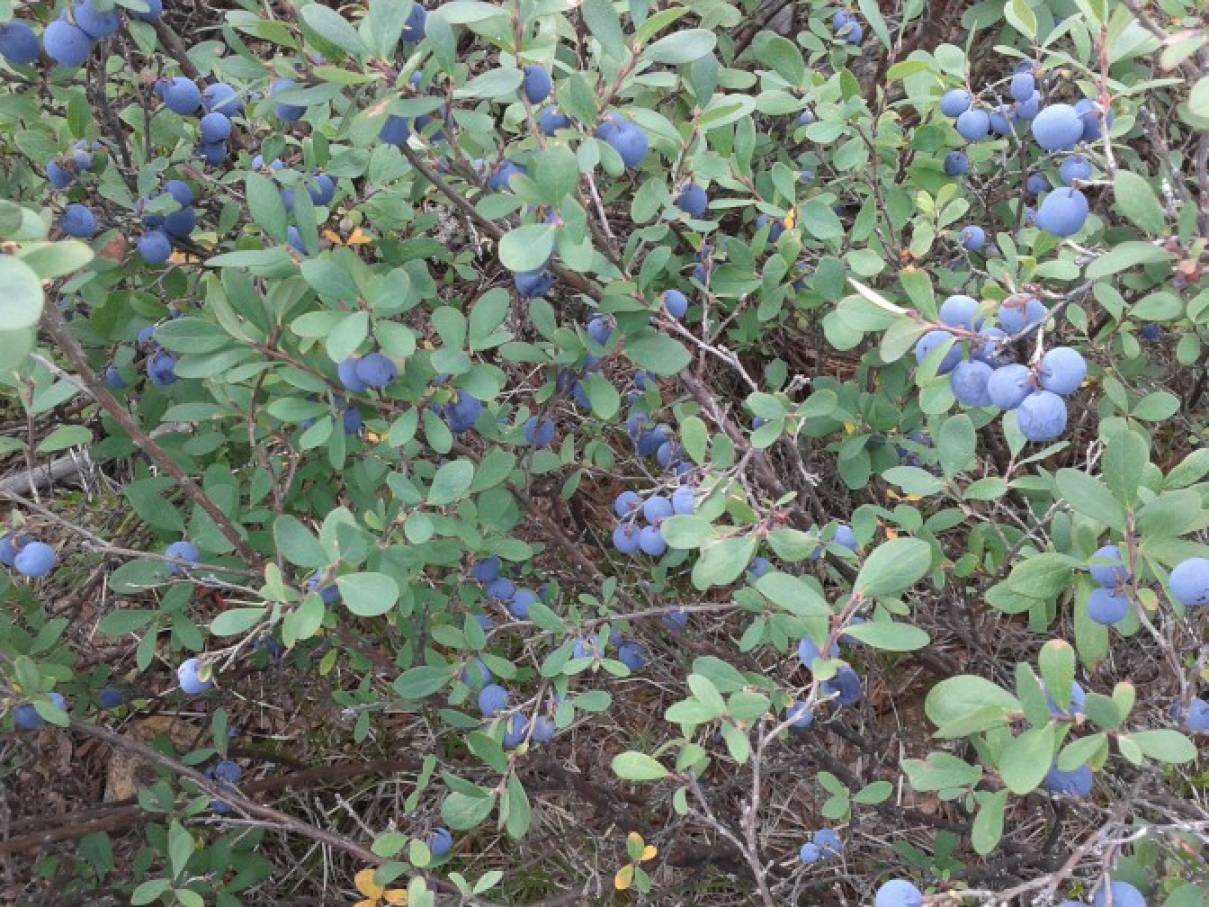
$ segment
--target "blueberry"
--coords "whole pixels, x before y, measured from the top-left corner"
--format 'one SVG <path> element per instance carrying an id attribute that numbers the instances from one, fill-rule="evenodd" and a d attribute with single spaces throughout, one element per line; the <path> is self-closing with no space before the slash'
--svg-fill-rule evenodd
<path id="1" fill-rule="evenodd" d="M 1082 228 L 1089 214 L 1089 202 L 1080 190 L 1065 187 L 1056 189 L 1045 196 L 1037 212 L 1035 220 L 1037 226 L 1050 233 L 1060 237 L 1067 237 L 1079 232 Z"/>
<path id="2" fill-rule="evenodd" d="M 823 657 L 820 649 L 811 636 L 807 635 L 800 639 L 797 649 L 798 658 L 802 665 L 809 670 L 813 670 L 812 666 L 814 661 Z M 828 658 L 836 657 L 839 653 L 838 647 L 833 643 L 828 650 Z"/>
<path id="3" fill-rule="evenodd" d="M 667 551 L 667 544 L 657 526 L 649 525 L 639 531 L 639 548 L 646 554 L 653 557 L 660 557 Z"/>
<path id="4" fill-rule="evenodd" d="M 1072 393 L 1080 387 L 1087 372 L 1087 366 L 1083 357 L 1076 351 L 1068 347 L 1055 347 L 1048 351 L 1041 360 L 1039 370 L 1039 383 L 1042 388 L 1064 396 Z"/>
<path id="5" fill-rule="evenodd" d="M 1050 105 L 1041 110 L 1032 121 L 1032 131 L 1034 138 L 1041 147 L 1048 151 L 1067 150 L 1073 147 L 1082 137 L 1084 128 L 1083 123 L 1074 107 L 1067 104 L 1058 103 Z"/>
<path id="6" fill-rule="evenodd" d="M 919 889 L 906 880 L 892 879 L 879 887 L 875 895 L 874 907 L 923 907 L 923 896 Z"/>
<path id="7" fill-rule="evenodd" d="M 522 87 L 525 95 L 531 104 L 538 104 L 545 100 L 551 93 L 552 83 L 550 74 L 544 67 L 534 64 L 524 66 Z"/>
<path id="8" fill-rule="evenodd" d="M 112 686 L 108 686 L 101 689 L 98 693 L 98 703 L 102 709 L 112 709 L 117 708 L 122 705 L 124 698 L 123 693 L 117 688 Z"/>
<path id="9" fill-rule="evenodd" d="M 943 167 L 945 174 L 949 176 L 959 176 L 968 172 L 969 166 L 968 159 L 964 153 L 959 151 L 951 151 L 945 155 Z"/>
<path id="10" fill-rule="evenodd" d="M 93 40 L 99 40 L 110 36 L 116 33 L 120 26 L 120 20 L 114 9 L 105 12 L 97 11 L 90 0 L 75 0 L 72 6 L 73 17 L 77 26 L 81 29 Z"/>
<path id="11" fill-rule="evenodd" d="M 452 836 L 449 830 L 443 827 L 438 827 L 428 838 L 427 845 L 432 856 L 439 858 L 446 856 L 452 850 L 453 842 Z M 419 8 L 417 4 L 413 9 Z"/>
<path id="12" fill-rule="evenodd" d="M 705 214 L 708 206 L 708 197 L 706 191 L 699 185 L 695 183 L 689 183 L 676 198 L 675 203 L 678 208 L 693 218 L 700 218 Z"/>
<path id="13" fill-rule="evenodd" d="M 1055 763 L 1049 770 L 1043 780 L 1044 787 L 1052 793 L 1067 795 L 1079 798 L 1085 798 L 1090 794 L 1093 786 L 1093 775 L 1089 766 L 1084 765 L 1070 772 L 1061 771 Z"/>
<path id="14" fill-rule="evenodd" d="M 555 281 L 553 273 L 544 269 L 527 272 L 519 272 L 514 275 L 514 285 L 520 298 L 532 298 L 545 296 L 553 286 Z"/>
<path id="15" fill-rule="evenodd" d="M 662 295 L 662 302 L 669 315 L 676 320 L 682 319 L 687 311 L 688 303 L 687 297 L 677 289 L 668 289 Z"/>
<path id="16" fill-rule="evenodd" d="M 36 61 L 40 52 L 38 39 L 28 24 L 20 20 L 12 20 L 0 25 L 0 54 L 10 65 L 17 66 L 29 65 Z"/>
<path id="17" fill-rule="evenodd" d="M 75 174 L 74 170 L 67 167 L 55 160 L 51 160 L 47 165 L 46 170 L 47 179 L 55 188 L 63 189 L 70 185 L 75 179 Z"/>
<path id="18" fill-rule="evenodd" d="M 462 391 L 458 391 L 455 403 L 448 408 L 447 412 L 450 429 L 456 434 L 460 434 L 471 429 L 477 421 L 482 412 L 483 403 L 469 393 Z"/>
<path id="19" fill-rule="evenodd" d="M 330 176 L 321 173 L 316 175 L 307 183 L 306 190 L 313 203 L 318 206 L 325 206 L 331 203 L 334 198 L 336 190 L 336 184 Z"/>
<path id="20" fill-rule="evenodd" d="M 975 329 L 975 319 L 979 305 L 978 301 L 969 296 L 957 294 L 947 297 L 941 305 L 938 314 L 940 323 L 950 327 L 964 328 L 971 331 Z"/>
<path id="21" fill-rule="evenodd" d="M 528 723 L 520 713 L 513 713 L 505 726 L 503 746 L 506 750 L 513 749 L 524 741 L 528 731 Z"/>
<path id="22" fill-rule="evenodd" d="M 847 706 L 856 703 L 861 697 L 862 692 L 860 678 L 856 671 L 847 666 L 841 666 L 833 677 L 822 684 L 822 691 L 829 696 L 834 696 L 834 700 L 837 706 Z"/>
<path id="23" fill-rule="evenodd" d="M 816 863 L 821 857 L 820 851 L 817 845 L 812 842 L 806 842 L 801 847 L 799 851 L 799 858 L 802 863 L 808 865 Z"/>
<path id="24" fill-rule="evenodd" d="M 661 618 L 661 622 L 664 627 L 672 632 L 679 632 L 683 630 L 687 627 L 690 616 L 688 612 L 678 609 L 665 613 Z"/>
<path id="25" fill-rule="evenodd" d="M 790 727 L 801 729 L 809 727 L 813 722 L 814 716 L 812 711 L 805 702 L 797 701 L 793 701 L 786 710 L 786 719 L 791 721 Z"/>
<path id="26" fill-rule="evenodd" d="M 671 501 L 673 510 L 676 515 L 693 515 L 695 508 L 695 489 L 690 485 L 685 485 L 676 489 L 671 496 Z"/>
<path id="27" fill-rule="evenodd" d="M 614 547 L 623 554 L 630 555 L 637 553 L 640 547 L 641 530 L 631 522 L 617 524 L 612 534 L 612 539 Z"/>
<path id="28" fill-rule="evenodd" d="M 632 642 L 622 643 L 618 648 L 618 660 L 624 664 L 633 672 L 637 672 L 643 669 L 647 663 L 647 656 L 646 651 L 640 644 Z"/>
<path id="29" fill-rule="evenodd" d="M 206 143 L 216 143 L 225 141 L 231 135 L 232 127 L 230 119 L 223 113 L 215 111 L 205 114 L 199 122 L 199 134 L 202 141 Z"/>
<path id="30" fill-rule="evenodd" d="M 112 390 L 123 390 L 127 385 L 119 370 L 113 364 L 106 367 L 103 377 L 103 380 L 106 387 Z"/>
<path id="31" fill-rule="evenodd" d="M 174 356 L 164 351 L 158 351 L 147 361 L 146 368 L 148 377 L 156 386 L 168 386 L 178 381 L 175 372 L 176 361 Z"/>
<path id="32" fill-rule="evenodd" d="M 601 315 L 597 315 L 590 320 L 587 326 L 587 333 L 594 341 L 602 346 L 606 345 L 612 333 L 612 328 L 611 323 L 607 316 Z"/>
<path id="33" fill-rule="evenodd" d="M 194 657 L 186 660 L 178 666 L 177 673 L 179 687 L 186 695 L 195 696 L 206 692 L 214 685 L 211 679 L 203 679 L 200 675 L 202 665 L 199 659 Z"/>
<path id="34" fill-rule="evenodd" d="M 1026 329 L 1040 323 L 1046 318 L 1048 311 L 1044 305 L 1038 299 L 1019 294 L 1007 298 L 1001 305 L 998 314 L 1000 327 L 1011 334 L 1017 334 Z"/>
<path id="35" fill-rule="evenodd" d="M 981 361 L 970 360 L 961 362 L 953 370 L 951 378 L 951 388 L 957 401 L 967 406 L 976 407 L 986 407 L 994 405 L 986 387 L 993 373 L 991 366 Z"/>
<path id="36" fill-rule="evenodd" d="M 841 838 L 835 830 L 827 828 L 822 828 L 815 832 L 811 839 L 818 848 L 823 859 L 838 857 L 841 855 L 843 846 Z"/>
<path id="37" fill-rule="evenodd" d="M 618 495 L 613 504 L 614 513 L 619 517 L 623 517 L 632 512 L 642 507 L 642 499 L 637 493 L 631 490 L 625 490 Z"/>
<path id="38" fill-rule="evenodd" d="M 418 42 L 426 35 L 426 10 L 416 1 L 410 9 L 400 36 L 400 41 L 411 42 Z"/>
<path id="39" fill-rule="evenodd" d="M 32 541 L 26 543 L 17 551 L 13 560 L 13 567 L 21 575 L 30 578 L 40 578 L 51 572 L 56 564 L 56 557 L 53 547 L 42 542 Z"/>
<path id="40" fill-rule="evenodd" d="M 1103 126 L 1098 105 L 1095 100 L 1088 98 L 1075 103 L 1074 110 L 1078 116 L 1082 125 L 1081 139 L 1085 142 L 1091 142 L 1101 138 L 1103 131 Z M 1111 128 L 1113 121 L 1113 111 L 1109 110 L 1104 113 L 1107 126 Z"/>
<path id="41" fill-rule="evenodd" d="M 672 503 L 669 498 L 661 495 L 653 495 L 645 501 L 642 509 L 644 517 L 649 524 L 656 525 L 664 519 L 672 516 L 674 512 Z"/>
<path id="42" fill-rule="evenodd" d="M 945 330 L 932 330 L 925 334 L 917 343 L 915 350 L 915 356 L 917 363 L 922 364 L 931 352 L 943 344 L 954 340 L 954 335 Z M 946 374 L 954 369 L 962 357 L 961 346 L 954 342 L 945 354 L 938 368 L 938 374 Z"/>
<path id="43" fill-rule="evenodd" d="M 61 18 L 49 23 L 44 30 L 42 37 L 43 48 L 48 56 L 58 65 L 69 68 L 77 68 L 85 63 L 91 51 L 91 39 L 82 29 Z"/>
<path id="44" fill-rule="evenodd" d="M 1140 333 L 1144 340 L 1155 341 L 1161 337 L 1162 331 L 1159 325 L 1155 323 L 1147 323 L 1142 326 Z"/>
<path id="45" fill-rule="evenodd" d="M 502 686 L 493 683 L 485 685 L 479 693 L 477 699 L 477 703 L 480 711 L 485 718 L 490 718 L 507 708 L 509 696 L 507 692 Z"/>
<path id="46" fill-rule="evenodd" d="M 506 602 L 512 600 L 516 593 L 515 585 L 509 579 L 500 577 L 493 580 L 488 583 L 485 588 L 485 592 L 488 598 L 495 601 Z"/>
<path id="47" fill-rule="evenodd" d="M 1199 698 L 1193 698 L 1186 709 L 1180 709 L 1177 702 L 1172 712 L 1177 720 L 1181 722 L 1183 727 L 1191 733 L 1209 733 L 1209 701 Z"/>
<path id="48" fill-rule="evenodd" d="M 1092 179 L 1092 166 L 1086 157 L 1079 155 L 1072 155 L 1063 161 L 1059 169 L 1059 174 L 1062 184 L 1069 186 L 1076 181 L 1086 181 Z"/>
<path id="49" fill-rule="evenodd" d="M 1052 440 L 1060 436 L 1065 430 L 1067 422 L 1067 407 L 1065 401 L 1059 396 L 1050 391 L 1041 390 L 1026 397 L 1017 409 L 1017 424 L 1022 434 L 1030 441 L 1039 442 Z"/>
<path id="50" fill-rule="evenodd" d="M 969 142 L 977 142 L 988 136 L 990 129 L 990 118 L 987 111 L 977 108 L 971 108 L 960 115 L 956 120 L 955 127 L 958 133 Z"/>
<path id="51" fill-rule="evenodd" d="M 940 110 L 946 116 L 955 119 L 968 110 L 972 101 L 970 94 L 962 89 L 951 89 L 942 96 L 940 103 Z"/>
<path id="52" fill-rule="evenodd" d="M 519 165 L 505 159 L 496 169 L 487 181 L 487 187 L 493 191 L 503 191 L 509 188 L 509 181 L 513 175 L 526 173 L 525 165 Z"/>
<path id="53" fill-rule="evenodd" d="M 1103 588 L 1113 590 L 1128 580 L 1128 571 L 1117 545 L 1107 545 L 1101 547 L 1094 552 L 1089 567 L 1089 573 L 1094 582 Z"/>
<path id="54" fill-rule="evenodd" d="M 201 93 L 196 83 L 191 79 L 185 76 L 178 76 L 168 80 L 161 80 L 159 87 L 162 99 L 167 107 L 174 112 L 183 116 L 194 114 L 201 106 Z"/>
<path id="55" fill-rule="evenodd" d="M 1209 558 L 1193 557 L 1180 562 L 1169 574 L 1169 585 L 1173 598 L 1186 607 L 1196 607 L 1209 605 Z"/>
<path id="56" fill-rule="evenodd" d="M 357 374 L 357 367 L 360 360 L 356 357 L 348 357 L 340 362 L 337 367 L 338 378 L 345 389 L 354 393 L 363 393 L 368 387 Z"/>
<path id="57" fill-rule="evenodd" d="M 390 384 L 396 377 L 397 369 L 393 361 L 381 353 L 374 352 L 363 357 L 356 365 L 356 376 L 365 386 L 379 388 Z"/>
<path id="58" fill-rule="evenodd" d="M 90 208 L 82 204 L 70 204 L 65 209 L 59 220 L 59 227 L 70 236 L 82 239 L 88 239 L 96 234 L 98 227 L 96 219 Z"/>
<path id="59" fill-rule="evenodd" d="M 1038 196 L 1050 189 L 1050 184 L 1048 178 L 1042 173 L 1031 173 L 1026 180 L 1026 192 L 1033 196 Z"/>
<path id="60" fill-rule="evenodd" d="M 632 169 L 638 166 L 649 151 L 649 140 L 644 130 L 638 125 L 627 120 L 615 121 L 610 120 L 600 126 L 596 132 L 596 136 L 614 148 L 627 168 Z"/>
<path id="61" fill-rule="evenodd" d="M 165 556 L 186 562 L 190 565 L 196 564 L 200 559 L 200 551 L 196 545 L 187 541 L 180 541 L 169 544 L 165 550 Z M 188 571 L 188 566 L 174 563 L 168 563 L 169 572 L 175 575 L 180 575 Z"/>
<path id="62" fill-rule="evenodd" d="M 985 231 L 981 226 L 975 225 L 967 225 L 960 230 L 959 235 L 963 248 L 969 251 L 978 251 L 985 245 L 986 239 L 986 235 Z"/>
<path id="63" fill-rule="evenodd" d="M 548 419 L 540 419 L 536 416 L 532 416 L 525 423 L 523 429 L 524 437 L 529 444 L 538 448 L 544 448 L 549 447 L 553 440 L 555 432 L 555 425 L 553 421 Z"/>
<path id="64" fill-rule="evenodd" d="M 1019 103 L 1024 103 L 1031 99 L 1036 88 L 1035 79 L 1031 71 L 1017 72 L 1010 81 L 1009 92 L 1013 99 Z"/>
<path id="65" fill-rule="evenodd" d="M 331 583 L 325 585 L 322 571 L 317 571 L 305 581 L 306 590 L 313 592 L 318 592 L 322 601 L 329 606 L 341 601 L 341 594 L 338 585 Z"/>
<path id="66" fill-rule="evenodd" d="M 273 108 L 274 113 L 277 118 L 286 122 L 295 122 L 305 114 L 305 107 L 297 105 L 278 103 Z M 284 78 L 273 81 L 269 88 L 269 97 L 285 92 L 296 87 L 296 81 Z"/>
<path id="67" fill-rule="evenodd" d="M 530 740 L 537 744 L 545 744 L 550 742 L 554 738 L 556 731 L 556 727 L 553 721 L 549 718 L 545 716 L 537 716 L 533 722 L 533 728 Z"/>
<path id="68" fill-rule="evenodd" d="M 179 240 L 188 238 L 195 227 L 197 222 L 196 209 L 190 206 L 179 209 L 164 216 L 163 227 L 166 233 L 173 238 Z"/>
<path id="69" fill-rule="evenodd" d="M 522 588 L 516 590 L 508 606 L 509 613 L 517 620 L 528 620 L 531 606 L 538 602 L 538 596 L 532 590 Z"/>
<path id="70" fill-rule="evenodd" d="M 550 106 L 543 109 L 537 116 L 537 123 L 540 131 L 547 136 L 553 136 L 557 130 L 570 128 L 571 120 L 554 106 Z"/>
<path id="71" fill-rule="evenodd" d="M 758 580 L 772 570 L 773 566 L 767 558 L 761 557 L 756 557 L 750 563 L 746 571 L 749 578 L 753 581 Z"/>
<path id="72" fill-rule="evenodd" d="M 857 539 L 851 527 L 843 523 L 839 523 L 833 535 L 832 541 L 855 552 L 858 547 Z"/>
<path id="73" fill-rule="evenodd" d="M 1086 700 L 1086 693 L 1084 689 L 1077 681 L 1072 681 L 1069 703 L 1067 709 L 1061 709 L 1047 689 L 1046 694 L 1047 707 L 1053 716 L 1082 713 Z"/>
<path id="74" fill-rule="evenodd" d="M 214 112 L 220 112 L 229 117 L 243 114 L 244 110 L 235 90 L 228 84 L 219 82 L 207 86 L 202 93 L 202 102 L 203 108 L 207 113 Z"/>
<path id="75" fill-rule="evenodd" d="M 489 583 L 495 580 L 499 577 L 501 564 L 500 559 L 494 556 L 490 556 L 476 562 L 470 569 L 471 576 L 477 581 L 481 583 Z"/>

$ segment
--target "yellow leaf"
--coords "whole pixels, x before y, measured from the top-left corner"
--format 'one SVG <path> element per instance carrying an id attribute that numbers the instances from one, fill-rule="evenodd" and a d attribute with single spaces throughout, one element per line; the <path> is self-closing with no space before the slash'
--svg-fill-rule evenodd
<path id="1" fill-rule="evenodd" d="M 640 833 L 635 831 L 629 833 L 627 836 L 627 844 L 633 844 L 637 846 L 643 846 L 644 841 Z"/>
<path id="2" fill-rule="evenodd" d="M 845 433 L 850 434 L 854 432 L 856 427 L 854 423 L 845 422 L 843 425 Z"/>
<path id="3" fill-rule="evenodd" d="M 615 889 L 619 891 L 627 890 L 630 886 L 632 882 L 634 872 L 634 868 L 632 864 L 627 864 L 617 871 L 615 875 L 614 884 Z"/>
<path id="4" fill-rule="evenodd" d="M 334 231 L 330 229 L 325 229 L 321 232 L 321 236 L 330 242 L 336 245 L 341 245 L 343 242 L 340 236 Z"/>
<path id="5" fill-rule="evenodd" d="M 656 845 L 647 845 L 644 849 L 641 858 L 642 861 L 648 861 L 652 859 L 656 856 L 658 851 Z"/>
<path id="6" fill-rule="evenodd" d="M 408 902 L 408 892 L 404 889 L 391 889 L 384 892 L 384 902 L 389 905 L 406 905 Z"/>
<path id="7" fill-rule="evenodd" d="M 372 431 L 366 431 L 366 439 L 371 443 L 377 443 L 381 440 L 381 436 L 376 433 Z"/>
<path id="8" fill-rule="evenodd" d="M 352 907 L 378 907 L 379 903 L 377 898 L 369 898 L 356 902 Z"/>
<path id="9" fill-rule="evenodd" d="M 894 530 L 888 527 L 885 530 L 885 532 L 887 539 L 894 539 L 898 538 L 898 533 Z"/>
<path id="10" fill-rule="evenodd" d="M 354 878 L 354 883 L 357 890 L 368 898 L 375 899 L 381 898 L 384 892 L 384 886 L 378 885 L 374 880 L 375 869 L 372 867 L 367 867 L 356 874 Z"/>
<path id="11" fill-rule="evenodd" d="M 358 227 L 353 232 L 347 241 L 347 245 L 355 245 L 368 244 L 372 242 L 372 238 Z"/>

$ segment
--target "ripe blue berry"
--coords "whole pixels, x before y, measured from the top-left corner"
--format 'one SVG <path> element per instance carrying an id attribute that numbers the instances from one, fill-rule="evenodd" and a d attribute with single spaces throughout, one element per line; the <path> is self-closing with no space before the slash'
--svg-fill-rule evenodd
<path id="1" fill-rule="evenodd" d="M 971 108 L 960 115 L 956 120 L 955 127 L 958 133 L 969 142 L 977 142 L 988 136 L 990 129 L 990 118 L 988 112 L 979 108 Z"/>
<path id="2" fill-rule="evenodd" d="M 1090 211 L 1088 201 L 1080 190 L 1065 187 L 1056 189 L 1045 196 L 1036 214 L 1035 221 L 1037 226 L 1050 233 L 1060 237 L 1072 236 L 1082 228 Z"/>
<path id="3" fill-rule="evenodd" d="M 195 657 L 186 660 L 179 665 L 177 671 L 178 683 L 182 692 L 190 696 L 200 695 L 206 692 L 213 686 L 213 682 L 209 678 L 203 679 L 201 675 L 203 666 L 200 660 Z"/>
<path id="4" fill-rule="evenodd" d="M 1055 347 L 1048 351 L 1041 360 L 1039 371 L 1039 383 L 1042 388 L 1064 396 L 1072 393 L 1080 387 L 1087 372 L 1087 363 L 1077 351 L 1068 347 Z"/>
<path id="5" fill-rule="evenodd" d="M 946 116 L 955 119 L 968 110 L 972 101 L 970 94 L 962 89 L 952 89 L 944 93 L 940 102 L 940 110 Z"/>
<path id="6" fill-rule="evenodd" d="M 85 64 L 91 51 L 91 39 L 81 28 L 61 18 L 54 20 L 47 25 L 42 36 L 43 50 L 57 65 L 69 68 L 75 68 Z"/>
<path id="7" fill-rule="evenodd" d="M 985 245 L 986 239 L 986 235 L 985 231 L 981 226 L 975 225 L 967 225 L 961 229 L 959 235 L 963 248 L 969 251 L 978 251 Z"/>
<path id="8" fill-rule="evenodd" d="M 1034 138 L 1041 147 L 1048 151 L 1067 150 L 1073 147 L 1083 137 L 1083 123 L 1075 109 L 1072 105 L 1058 103 L 1050 105 L 1041 110 L 1032 121 L 1032 131 Z"/>
<path id="9" fill-rule="evenodd" d="M 1193 557 L 1180 562 L 1169 574 L 1169 586 L 1173 597 L 1186 607 L 1196 607 L 1209 605 L 1209 558 Z"/>
<path id="10" fill-rule="evenodd" d="M 915 348 L 915 356 L 917 363 L 922 364 L 931 352 L 943 344 L 954 340 L 954 336 L 949 332 L 942 330 L 933 330 L 922 336 Z M 945 374 L 953 370 L 961 359 L 962 355 L 960 345 L 952 343 L 942 360 L 938 369 L 938 374 Z"/>
<path id="11" fill-rule="evenodd" d="M 705 214 L 708 206 L 708 196 L 704 188 L 695 183 L 688 183 L 677 197 L 675 203 L 678 208 L 693 218 L 700 218 Z"/>
<path id="12" fill-rule="evenodd" d="M 550 95 L 552 84 L 550 74 L 544 67 L 534 64 L 524 66 L 522 87 L 526 97 L 530 103 L 535 104 L 541 103 Z"/>
<path id="13" fill-rule="evenodd" d="M 959 151 L 951 151 L 945 155 L 943 167 L 945 174 L 949 176 L 959 176 L 968 172 L 969 166 L 968 159 L 964 153 Z"/>
<path id="14" fill-rule="evenodd" d="M 59 220 L 59 226 L 68 235 L 76 238 L 87 239 L 96 234 L 98 226 L 96 219 L 92 212 L 87 206 L 80 204 L 70 204 L 65 209 Z"/>
<path id="15" fill-rule="evenodd" d="M 1107 545 L 1101 547 L 1094 552 L 1089 567 L 1089 573 L 1094 582 L 1103 588 L 1113 590 L 1128 580 L 1128 570 L 1116 545 Z"/>
<path id="16" fill-rule="evenodd" d="M 1050 391 L 1041 390 L 1026 397 L 1017 408 L 1017 424 L 1022 434 L 1029 440 L 1035 442 L 1049 441 L 1060 436 L 1065 430 L 1067 422 L 1067 407 L 1063 398 Z"/>
<path id="17" fill-rule="evenodd" d="M 1089 595 L 1087 601 L 1087 614 L 1095 622 L 1102 625 L 1114 625 L 1125 617 L 1129 609 L 1129 600 L 1123 595 L 1117 595 L 1107 588 L 1097 586 Z"/>
<path id="18" fill-rule="evenodd" d="M 54 568 L 56 561 L 56 556 L 53 548 L 42 542 L 33 541 L 25 544 L 17 551 L 13 560 L 13 568 L 22 575 L 29 578 L 39 578 L 48 574 Z"/>
<path id="19" fill-rule="evenodd" d="M 993 373 L 991 366 L 981 361 L 969 360 L 959 363 L 952 372 L 951 385 L 953 393 L 958 402 L 971 407 L 985 407 L 994 405 L 986 388 Z"/>
<path id="20" fill-rule="evenodd" d="M 305 114 L 305 107 L 283 103 L 276 103 L 273 108 L 275 116 L 285 122 L 295 122 Z M 272 82 L 269 89 L 269 98 L 280 94 L 296 87 L 295 80 L 282 78 Z"/>

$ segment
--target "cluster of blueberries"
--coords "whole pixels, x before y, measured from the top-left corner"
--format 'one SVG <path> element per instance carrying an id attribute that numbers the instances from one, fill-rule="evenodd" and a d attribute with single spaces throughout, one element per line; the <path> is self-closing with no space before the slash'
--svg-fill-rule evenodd
<path id="1" fill-rule="evenodd" d="M 14 569 L 21 575 L 30 578 L 39 578 L 47 575 L 53 570 L 56 563 L 56 555 L 54 549 L 44 542 L 28 539 L 23 536 L 11 533 L 0 536 L 0 565 Z"/>
<path id="2" fill-rule="evenodd" d="M 612 541 L 617 550 L 626 555 L 635 555 L 640 551 L 652 557 L 661 557 L 666 551 L 668 546 L 660 528 L 664 520 L 675 515 L 691 515 L 695 508 L 695 488 L 690 485 L 682 485 L 674 490 L 671 495 L 654 494 L 644 500 L 636 492 L 629 490 L 621 492 L 613 502 L 613 512 L 619 518 L 612 534 Z M 647 431 L 662 438 L 661 425 Z M 661 442 L 659 450 L 672 443 L 668 440 Z M 640 453 L 644 449 L 640 438 Z M 646 524 L 639 525 L 639 518 Z"/>
<path id="3" fill-rule="evenodd" d="M 835 830 L 828 828 L 823 828 L 814 832 L 810 841 L 803 844 L 799 851 L 799 858 L 803 864 L 810 865 L 822 861 L 839 858 L 842 854 L 842 841 L 839 835 Z"/>
<path id="4" fill-rule="evenodd" d="M 45 722 L 32 702 L 24 702 L 15 706 L 12 711 L 14 724 L 18 729 L 26 731 L 36 731 L 44 727 Z M 109 685 L 100 689 L 97 694 L 97 701 L 101 709 L 108 710 L 118 708 L 124 701 L 125 697 L 122 691 L 115 686 Z M 52 691 L 46 694 L 47 699 L 65 713 L 70 707 L 64 696 L 58 692 Z"/>
<path id="5" fill-rule="evenodd" d="M 1113 125 L 1112 111 L 1102 108 L 1097 100 L 1086 97 L 1075 104 L 1055 103 L 1042 107 L 1033 62 L 1021 61 L 1011 79 L 1008 89 L 1013 102 L 984 108 L 966 89 L 951 89 L 941 97 L 940 112 L 955 120 L 956 131 L 968 142 L 978 142 L 993 134 L 1004 136 L 1016 134 L 1016 124 L 1030 120 L 1033 139 L 1045 152 L 1064 152 L 1073 150 L 1077 144 L 1093 142 L 1102 138 L 1104 129 Z M 1038 210 L 1026 212 L 1030 220 L 1047 232 L 1060 237 L 1072 236 L 1083 227 L 1090 210 L 1089 202 L 1077 185 L 1092 178 L 1092 165 L 1084 155 L 1069 155 L 1058 168 L 1061 187 L 1051 190 L 1049 178 L 1042 172 L 1033 172 L 1026 180 L 1026 190 L 1031 197 L 1044 195 Z M 968 158 L 962 151 L 951 151 L 944 158 L 944 171 L 951 176 L 960 176 L 969 170 Z M 977 250 L 985 240 L 985 233 L 978 239 L 980 229 L 961 239 L 968 249 Z"/>
<path id="6" fill-rule="evenodd" d="M 970 296 L 954 295 L 947 298 L 939 309 L 939 322 L 950 330 L 939 328 L 925 333 L 915 347 L 916 361 L 922 364 L 929 355 L 944 344 L 950 344 L 937 372 L 949 375 L 955 399 L 966 406 L 1016 410 L 1019 431 L 1031 442 L 1045 442 L 1059 437 L 1066 429 L 1068 412 L 1064 398 L 1079 389 L 1088 371 L 1083 355 L 1068 347 L 1052 347 L 1034 367 L 1007 361 L 1009 353 L 1003 340 L 1042 323 L 1049 313 L 1040 300 L 1020 293 L 1005 299 L 998 309 L 999 327 L 985 326 L 979 314 L 980 303 Z M 965 358 L 967 344 L 969 358 Z"/>
<path id="7" fill-rule="evenodd" d="M 521 744 L 527 737 L 537 744 L 548 744 L 554 737 L 556 730 L 553 720 L 543 715 L 536 716 L 533 720 L 531 730 L 529 720 L 519 712 L 513 712 L 507 719 L 504 729 L 503 746 L 507 749 L 513 749 Z M 484 719 L 490 720 L 500 717 L 509 709 L 509 692 L 497 683 L 487 683 L 479 691 L 477 698 L 477 705 Z"/>
<path id="8" fill-rule="evenodd" d="M 59 17 L 45 26 L 40 43 L 30 24 L 20 20 L 12 20 L 0 26 L 0 53 L 11 66 L 26 66 L 34 64 L 42 51 L 57 65 L 67 68 L 77 68 L 87 61 L 95 43 L 114 35 L 122 25 L 117 9 L 102 12 L 96 9 L 90 0 L 75 0 L 64 8 Z M 141 21 L 152 22 L 162 15 L 162 0 L 143 0 L 149 8 L 146 12 L 130 12 L 131 17 Z"/>
<path id="9" fill-rule="evenodd" d="M 832 28 L 836 37 L 852 45 L 860 45 L 863 40 L 863 27 L 858 19 L 850 12 L 846 10 L 839 10 L 832 15 Z"/>

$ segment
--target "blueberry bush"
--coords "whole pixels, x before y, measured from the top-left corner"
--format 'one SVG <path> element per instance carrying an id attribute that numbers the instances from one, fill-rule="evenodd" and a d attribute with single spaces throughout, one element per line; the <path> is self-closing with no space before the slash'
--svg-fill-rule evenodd
<path id="1" fill-rule="evenodd" d="M 919 904 L 1207 905 L 1209 894 L 1209 660 L 1209 280 L 1209 34 L 1203 9 L 1185 0 L 862 0 L 849 8 L 814 0 L 452 0 L 193 4 L 174 0 L 0 1 L 0 117 L 0 856 L 4 903 L 238 905 Z"/>

